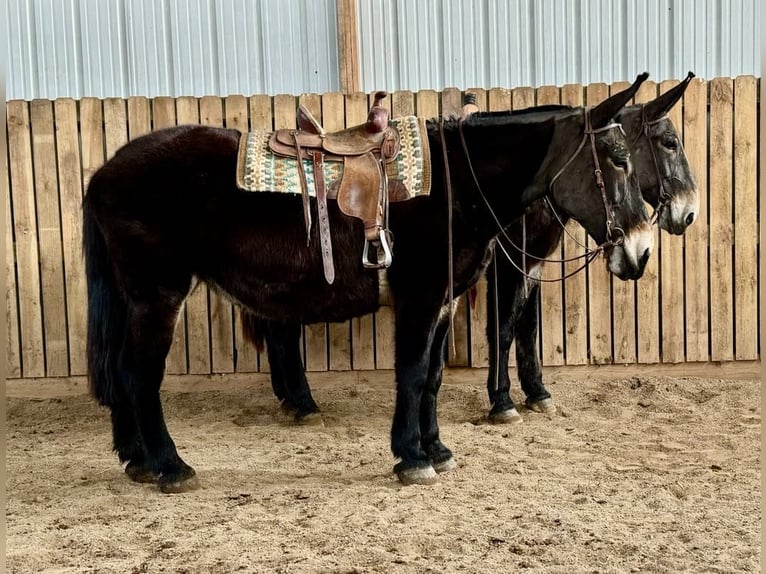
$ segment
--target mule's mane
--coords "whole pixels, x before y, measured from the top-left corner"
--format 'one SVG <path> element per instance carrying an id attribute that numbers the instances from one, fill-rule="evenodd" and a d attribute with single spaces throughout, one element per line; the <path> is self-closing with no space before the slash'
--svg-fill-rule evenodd
<path id="1" fill-rule="evenodd" d="M 494 126 L 508 124 L 510 119 L 512 123 L 530 123 L 544 121 L 563 112 L 568 112 L 578 109 L 571 106 L 563 105 L 544 105 L 520 110 L 504 111 L 482 111 L 473 113 L 461 120 L 467 125 L 476 126 Z M 455 128 L 461 118 L 457 117 L 444 117 L 444 129 Z M 429 131 L 438 129 L 440 118 L 432 118 L 427 121 Z"/>

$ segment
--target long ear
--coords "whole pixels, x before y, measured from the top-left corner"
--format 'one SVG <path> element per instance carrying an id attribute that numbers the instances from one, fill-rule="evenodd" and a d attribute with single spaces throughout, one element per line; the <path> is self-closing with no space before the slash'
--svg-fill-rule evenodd
<path id="1" fill-rule="evenodd" d="M 646 71 L 638 76 L 632 85 L 627 89 L 608 98 L 591 110 L 590 114 L 592 127 L 596 129 L 604 126 L 614 118 L 621 108 L 625 106 L 633 97 L 642 83 L 648 78 L 649 74 Z"/>
<path id="2" fill-rule="evenodd" d="M 682 97 L 690 82 L 696 76 L 690 71 L 685 79 L 680 83 L 654 100 L 646 104 L 644 110 L 648 120 L 654 120 L 666 114 Z"/>

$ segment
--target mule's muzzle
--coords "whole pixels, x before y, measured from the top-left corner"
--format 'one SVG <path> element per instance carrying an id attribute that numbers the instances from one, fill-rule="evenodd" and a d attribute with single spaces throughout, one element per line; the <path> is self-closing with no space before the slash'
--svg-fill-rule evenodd
<path id="1" fill-rule="evenodd" d="M 609 271 L 622 280 L 638 280 L 643 274 L 652 252 L 654 236 L 651 227 L 647 224 L 643 223 L 635 228 L 628 231 L 625 235 L 624 240 L 607 251 L 607 264 Z"/>
<path id="2" fill-rule="evenodd" d="M 660 228 L 672 234 L 679 235 L 683 234 L 690 225 L 694 223 L 699 212 L 699 197 L 695 189 L 695 191 L 675 196 L 665 207 L 660 214 L 658 221 Z"/>

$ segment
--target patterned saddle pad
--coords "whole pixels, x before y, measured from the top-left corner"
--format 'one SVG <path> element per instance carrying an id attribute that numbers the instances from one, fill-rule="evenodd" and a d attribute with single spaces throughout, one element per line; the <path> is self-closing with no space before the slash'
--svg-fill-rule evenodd
<path id="1" fill-rule="evenodd" d="M 254 191 L 301 193 L 300 178 L 296 159 L 277 156 L 270 151 L 268 143 L 272 132 L 257 131 L 243 134 L 240 143 L 236 178 L 238 188 L 247 191 Z M 394 161 L 386 164 L 387 178 L 400 180 L 406 187 L 411 197 L 429 194 L 431 185 L 431 167 L 430 154 L 424 119 L 413 116 L 406 116 L 390 120 L 390 125 L 398 131 L 400 139 L 400 150 Z M 324 177 L 328 185 L 343 177 L 343 162 L 324 161 Z M 309 194 L 315 196 L 313 161 L 303 160 Z"/>

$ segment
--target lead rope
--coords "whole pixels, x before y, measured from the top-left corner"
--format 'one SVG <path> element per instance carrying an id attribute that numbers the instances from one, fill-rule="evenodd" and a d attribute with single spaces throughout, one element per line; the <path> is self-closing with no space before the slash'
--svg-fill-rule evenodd
<path id="1" fill-rule="evenodd" d="M 453 212 L 452 197 L 451 178 L 449 169 L 448 154 L 444 130 L 444 118 L 440 116 L 439 128 L 444 165 L 445 179 L 447 195 L 448 240 L 448 309 L 450 325 L 448 333 L 448 342 L 451 352 L 451 357 L 455 357 L 456 353 L 454 335 L 454 315 L 452 311 L 452 307 L 454 294 L 453 285 L 453 245 L 452 222 Z"/>

